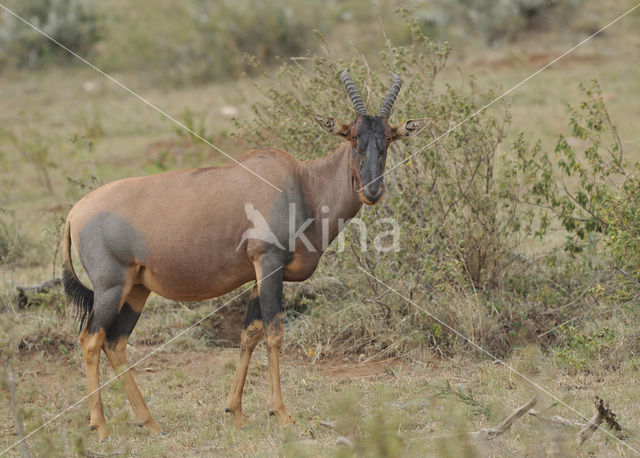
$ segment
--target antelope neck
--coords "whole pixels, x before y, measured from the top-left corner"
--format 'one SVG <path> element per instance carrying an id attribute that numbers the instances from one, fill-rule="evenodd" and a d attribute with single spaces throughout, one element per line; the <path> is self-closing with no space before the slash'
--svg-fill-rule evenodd
<path id="1" fill-rule="evenodd" d="M 321 158 L 303 163 L 306 170 L 305 190 L 311 213 L 317 225 L 322 219 L 329 220 L 329 240 L 335 238 L 341 229 L 338 225 L 340 218 L 344 222 L 356 216 L 363 204 L 359 198 L 357 192 L 359 185 L 356 175 L 351 143 L 343 143 L 333 152 Z"/>

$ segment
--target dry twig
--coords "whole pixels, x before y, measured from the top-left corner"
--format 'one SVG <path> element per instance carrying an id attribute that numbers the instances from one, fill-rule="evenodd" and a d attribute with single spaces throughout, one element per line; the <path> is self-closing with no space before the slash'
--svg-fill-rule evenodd
<path id="1" fill-rule="evenodd" d="M 586 425 L 584 423 L 577 421 L 566 419 L 557 415 L 551 416 L 553 417 L 548 417 L 538 412 L 534 409 L 531 409 L 528 414 L 536 417 L 545 422 L 550 423 L 554 423 L 568 427 L 573 427 L 582 428 Z"/>
<path id="2" fill-rule="evenodd" d="M 587 424 L 579 421 L 569 420 L 559 416 L 547 417 L 532 409 L 527 413 L 549 423 L 555 423 L 564 426 L 574 428 L 580 428 L 577 438 L 580 445 L 590 438 L 604 421 L 609 428 L 615 431 L 620 431 L 623 429 L 616 419 L 616 414 L 610 409 L 609 404 L 605 402 L 597 396 L 594 403 L 596 412 Z"/>
<path id="3" fill-rule="evenodd" d="M 471 437 L 484 440 L 491 440 L 501 434 L 509 428 L 513 422 L 520 418 L 532 408 L 537 402 L 538 398 L 535 395 L 528 403 L 518 408 L 499 425 L 497 427 L 493 428 L 482 429 L 478 431 L 468 433 Z"/>
<path id="4" fill-rule="evenodd" d="M 336 424 L 330 421 L 322 421 L 322 420 L 318 422 L 320 425 L 327 427 L 331 429 L 337 430 L 338 428 Z"/>
<path id="5" fill-rule="evenodd" d="M 341 436 L 337 438 L 335 442 L 339 445 L 343 445 L 347 446 L 351 448 L 355 448 L 355 446 L 354 442 L 347 438 L 342 436 Z"/>
<path id="6" fill-rule="evenodd" d="M 596 396 L 595 402 L 596 412 L 590 421 L 588 425 L 581 430 L 578 435 L 578 442 L 582 444 L 589 439 L 602 423 L 606 421 L 608 428 L 617 431 L 621 431 L 622 427 L 616 420 L 616 415 L 610 408 L 608 403 L 605 404 L 603 400 Z"/>
<path id="7" fill-rule="evenodd" d="M 17 301 L 18 305 L 22 308 L 28 306 L 29 297 L 31 294 L 40 293 L 46 292 L 63 282 L 60 278 L 55 278 L 43 282 L 39 284 L 30 286 L 15 286 L 18 291 Z"/>
<path id="8" fill-rule="evenodd" d="M 487 428 L 472 432 L 467 432 L 466 434 L 475 439 L 484 440 L 492 440 L 504 432 L 518 419 L 531 410 L 538 400 L 537 396 L 534 396 L 528 403 L 518 408 L 501 423 L 501 424 L 494 428 Z M 444 436 L 436 436 L 437 439 L 453 437 L 458 435 L 446 435 Z"/>

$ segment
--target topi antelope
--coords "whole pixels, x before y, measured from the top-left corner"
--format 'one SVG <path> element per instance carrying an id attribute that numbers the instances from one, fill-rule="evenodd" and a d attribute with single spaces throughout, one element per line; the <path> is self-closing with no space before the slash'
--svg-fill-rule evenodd
<path id="1" fill-rule="evenodd" d="M 254 281 L 241 336 L 240 353 L 225 411 L 230 412 L 235 428 L 246 424 L 241 405 L 243 389 L 252 352 L 264 335 L 268 355 L 269 409 L 283 427 L 294 423 L 282 400 L 278 359 L 283 337 L 282 301 L 284 281 L 303 281 L 313 274 L 325 247 L 342 229 L 340 222 L 353 218 L 364 204 L 373 205 L 384 195 L 383 175 L 389 143 L 418 133 L 427 125 L 427 119 L 409 120 L 397 126 L 388 124 L 390 112 L 401 86 L 401 79 L 396 75 L 377 115 L 369 115 L 346 68 L 341 77 L 356 112 L 355 122 L 344 124 L 327 116 L 311 115 L 327 133 L 347 140 L 332 153 L 314 161 L 300 162 L 286 152 L 275 150 L 257 150 L 240 159 L 241 164 L 280 188 L 281 192 L 264 183 L 235 163 L 222 166 L 172 171 L 145 177 L 128 178 L 113 182 L 89 193 L 72 208 L 66 221 L 64 236 L 64 292 L 76 306 L 80 317 L 80 343 L 84 359 L 90 397 L 90 427 L 97 430 L 100 442 L 109 436 L 99 389 L 99 355 L 103 350 L 114 370 L 127 365 L 125 353 L 128 339 L 151 291 L 175 301 L 199 301 L 223 295 L 250 281 Z M 120 374 L 124 389 L 139 421 L 155 433 L 163 432 L 147 408 L 130 370 Z M 93 292 L 80 282 L 72 267 L 71 244 L 75 248 L 93 286 Z M 296 207 L 295 224 L 312 219 L 299 238 L 290 243 L 292 204 Z M 259 231 L 269 232 L 269 237 L 261 237 Z"/>

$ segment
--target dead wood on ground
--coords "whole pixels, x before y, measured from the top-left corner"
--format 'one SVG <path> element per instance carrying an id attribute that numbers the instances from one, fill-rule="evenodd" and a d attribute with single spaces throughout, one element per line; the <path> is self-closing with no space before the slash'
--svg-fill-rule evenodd
<path id="1" fill-rule="evenodd" d="M 17 299 L 17 303 L 20 308 L 23 308 L 27 306 L 29 302 L 29 297 L 35 294 L 48 292 L 51 289 L 61 284 L 62 280 L 59 278 L 54 278 L 35 285 L 27 286 L 16 286 L 18 293 Z"/>

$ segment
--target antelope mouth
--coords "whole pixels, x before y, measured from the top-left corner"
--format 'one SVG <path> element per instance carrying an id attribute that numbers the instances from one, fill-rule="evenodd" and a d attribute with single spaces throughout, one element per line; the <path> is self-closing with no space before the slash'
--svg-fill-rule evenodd
<path id="1" fill-rule="evenodd" d="M 382 200 L 384 196 L 386 189 L 384 186 L 379 193 L 375 196 L 369 196 L 365 195 L 364 191 L 360 190 L 358 193 L 360 200 L 365 204 L 369 206 L 374 206 L 380 203 Z"/>

